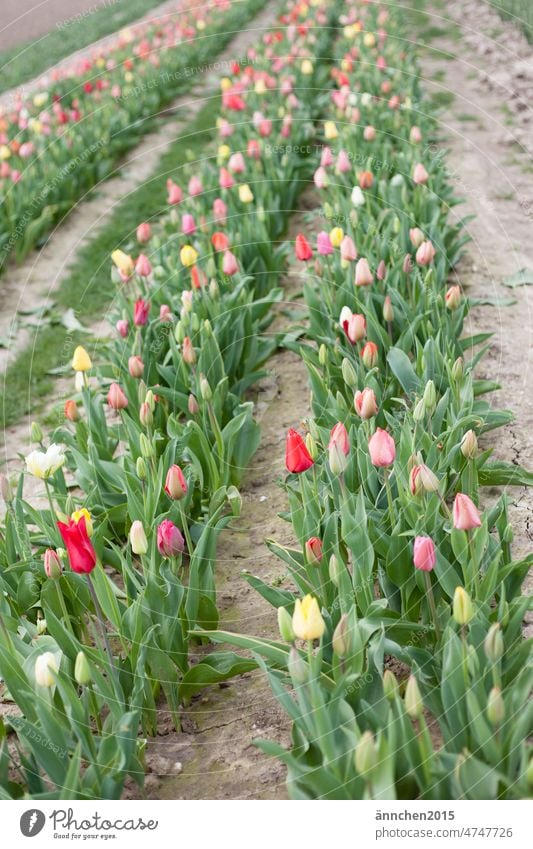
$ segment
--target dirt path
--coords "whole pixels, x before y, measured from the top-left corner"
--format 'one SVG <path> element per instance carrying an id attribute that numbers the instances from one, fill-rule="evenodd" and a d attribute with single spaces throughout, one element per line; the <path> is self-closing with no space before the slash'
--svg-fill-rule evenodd
<path id="1" fill-rule="evenodd" d="M 30 346 L 38 328 L 25 328 L 21 326 L 19 311 L 48 306 L 54 299 L 54 291 L 59 287 L 81 244 L 104 226 L 117 205 L 148 179 L 154 176 L 161 157 L 178 138 L 184 137 L 186 143 L 187 126 L 209 99 L 219 90 L 219 73 L 201 74 L 192 92 L 179 98 L 165 110 L 172 114 L 160 128 L 146 136 L 115 170 L 115 176 L 96 187 L 88 198 L 82 198 L 66 218 L 57 225 L 42 249 L 31 254 L 22 265 L 9 267 L 3 276 L 0 288 L 0 338 L 13 338 L 9 348 L 0 348 L 0 381 L 9 364 L 16 358 L 16 354 Z M 277 5 L 268 4 L 233 40 L 217 58 L 218 69 L 236 56 L 243 56 L 246 51 L 276 19 Z M 0 465 L 7 463 L 8 473 L 19 467 L 17 453 L 26 450 L 29 444 L 30 417 L 6 431 L 0 456 Z M 97 339 L 108 332 L 105 322 L 100 321 L 91 328 Z"/>
<path id="2" fill-rule="evenodd" d="M 446 137 L 447 163 L 457 192 L 466 202 L 453 210 L 452 217 L 457 219 L 470 214 L 477 216 L 466 226 L 471 239 L 466 255 L 455 273 L 456 280 L 471 298 L 511 299 L 516 302 L 509 306 L 476 306 L 471 313 L 464 333 L 494 332 L 489 352 L 481 364 L 480 376 L 500 381 L 502 388 L 489 397 L 493 407 L 512 409 L 517 420 L 487 437 L 487 444 L 496 445 L 493 457 L 521 463 L 530 469 L 533 464 L 533 285 L 507 288 L 502 282 L 523 267 L 533 270 L 533 169 L 527 151 L 533 150 L 532 126 L 533 56 L 531 48 L 518 28 L 501 20 L 496 13 L 477 2 L 453 2 L 447 4 L 446 15 L 454 22 L 453 39 L 443 36 L 433 40 L 422 58 L 423 86 L 430 92 L 449 92 L 454 98 L 441 115 L 441 130 Z M 533 536 L 533 491 L 513 486 L 508 493 L 511 500 L 511 519 L 515 534 L 513 550 L 516 559 L 531 552 Z M 447 27 L 441 18 L 432 22 Z"/>

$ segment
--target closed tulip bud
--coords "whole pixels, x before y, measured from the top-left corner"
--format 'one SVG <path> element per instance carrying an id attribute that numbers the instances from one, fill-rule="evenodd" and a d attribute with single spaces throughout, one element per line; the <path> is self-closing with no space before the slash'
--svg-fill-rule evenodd
<path id="1" fill-rule="evenodd" d="M 140 406 L 139 414 L 139 418 L 140 422 L 143 427 L 148 428 L 152 426 L 154 419 L 153 413 L 151 408 L 149 404 L 145 401 Z"/>
<path id="2" fill-rule="evenodd" d="M 159 553 L 166 558 L 176 557 L 183 552 L 185 545 L 184 538 L 179 528 L 169 520 L 165 518 L 158 527 L 157 532 L 157 545 Z"/>
<path id="3" fill-rule="evenodd" d="M 452 311 L 458 308 L 460 304 L 462 299 L 461 290 L 459 286 L 455 285 L 449 288 L 446 293 L 445 298 L 445 303 L 447 308 Z"/>
<path id="4" fill-rule="evenodd" d="M 36 683 L 42 687 L 50 688 L 55 684 L 56 676 L 59 669 L 56 657 L 52 652 L 45 652 L 37 657 L 35 664 L 34 671 Z"/>
<path id="5" fill-rule="evenodd" d="M 337 586 L 339 585 L 341 572 L 341 566 L 338 559 L 335 555 L 331 555 L 329 562 L 329 576 L 332 582 Z"/>
<path id="6" fill-rule="evenodd" d="M 474 431 L 470 428 L 464 435 L 461 441 L 460 448 L 461 452 L 466 459 L 472 460 L 477 456 L 478 450 L 478 443 L 476 435 Z"/>
<path id="7" fill-rule="evenodd" d="M 30 428 L 30 433 L 31 441 L 37 443 L 42 443 L 44 436 L 42 430 L 40 426 L 37 422 L 33 421 Z"/>
<path id="8" fill-rule="evenodd" d="M 198 257 L 197 251 L 190 245 L 186 245 L 181 248 L 180 255 L 180 260 L 183 266 L 187 268 L 194 266 Z"/>
<path id="9" fill-rule="evenodd" d="M 454 381 L 459 382 L 463 379 L 464 373 L 464 361 L 462 357 L 458 357 L 454 363 L 452 370 L 452 377 Z"/>
<path id="10" fill-rule="evenodd" d="M 128 367 L 131 377 L 138 379 L 142 377 L 144 370 L 144 364 L 142 359 L 138 356 L 131 356 L 128 361 Z"/>
<path id="11" fill-rule="evenodd" d="M 431 241 L 425 240 L 419 247 L 416 252 L 416 261 L 419 265 L 424 266 L 429 265 L 433 260 L 435 256 L 436 252 L 434 247 Z"/>
<path id="12" fill-rule="evenodd" d="M 118 332 L 122 338 L 126 338 L 128 334 L 129 330 L 129 322 L 125 319 L 121 319 L 116 322 L 116 328 Z"/>
<path id="13" fill-rule="evenodd" d="M 311 433 L 307 433 L 305 440 L 305 445 L 310 456 L 313 461 L 317 460 L 318 454 L 318 449 L 315 441 Z"/>
<path id="14" fill-rule="evenodd" d="M 469 497 L 465 494 L 461 493 L 457 493 L 455 497 L 453 508 L 453 524 L 455 529 L 462 530 L 471 530 L 481 525 L 480 513 L 478 509 Z"/>
<path id="15" fill-rule="evenodd" d="M 414 168 L 413 175 L 413 182 L 416 184 L 424 184 L 428 182 L 429 176 L 427 171 L 422 163 L 417 163 Z"/>
<path id="16" fill-rule="evenodd" d="M 44 567 L 45 573 L 50 580 L 57 580 L 61 577 L 62 571 L 62 564 L 56 552 L 52 549 L 46 549 L 44 556 Z"/>
<path id="17" fill-rule="evenodd" d="M 285 607 L 279 607 L 277 611 L 278 619 L 278 626 L 281 638 L 286 642 L 294 642 L 294 634 L 292 626 L 292 618 L 288 611 Z"/>
<path id="18" fill-rule="evenodd" d="M 168 470 L 166 477 L 164 489 L 171 499 L 176 500 L 180 500 L 187 494 L 188 488 L 187 482 L 182 470 L 178 465 L 174 464 Z"/>
<path id="19" fill-rule="evenodd" d="M 312 596 L 308 594 L 302 599 L 296 599 L 292 620 L 292 625 L 295 637 L 302 640 L 310 641 L 321 638 L 325 630 L 325 624 L 320 612 L 317 600 Z"/>
<path id="20" fill-rule="evenodd" d="M 412 272 L 412 262 L 410 254 L 406 254 L 403 261 L 402 268 L 403 272 L 408 275 Z"/>
<path id="21" fill-rule="evenodd" d="M 108 392 L 107 401 L 110 407 L 116 411 L 126 408 L 128 405 L 128 400 L 121 387 L 116 383 L 112 383 Z"/>
<path id="22" fill-rule="evenodd" d="M 409 231 L 409 238 L 413 248 L 417 249 L 422 243 L 425 239 L 423 231 L 419 228 L 411 228 Z"/>
<path id="23" fill-rule="evenodd" d="M 332 647 L 335 654 L 340 658 L 344 658 L 349 655 L 351 646 L 351 639 L 347 613 L 344 613 L 341 617 L 334 631 L 332 638 Z"/>
<path id="24" fill-rule="evenodd" d="M 499 623 L 494 623 L 490 628 L 484 642 L 484 649 L 486 657 L 491 663 L 495 663 L 502 657 L 504 650 L 504 644 L 503 637 Z"/>
<path id="25" fill-rule="evenodd" d="M 432 571 L 436 563 L 436 553 L 435 546 L 432 539 L 426 536 L 417 536 L 414 541 L 413 562 L 416 569 L 427 572 Z"/>
<path id="26" fill-rule="evenodd" d="M 387 669 L 383 675 L 383 689 L 385 697 L 390 701 L 393 702 L 399 693 L 399 687 L 398 682 L 395 676 L 391 671 Z"/>
<path id="27" fill-rule="evenodd" d="M 385 430 L 378 428 L 368 442 L 368 446 L 371 462 L 377 467 L 388 467 L 394 463 L 396 452 L 394 440 Z"/>
<path id="28" fill-rule="evenodd" d="M 77 346 L 74 352 L 72 363 L 72 367 L 75 371 L 80 372 L 84 372 L 88 370 L 92 367 L 92 362 L 86 350 L 81 346 Z"/>
<path id="29" fill-rule="evenodd" d="M 408 680 L 405 692 L 404 701 L 406 713 L 412 718 L 416 719 L 422 716 L 423 710 L 423 703 L 418 684 L 416 679 L 412 674 Z"/>
<path id="30" fill-rule="evenodd" d="M 382 258 L 378 264 L 376 271 L 376 276 L 379 281 L 382 281 L 386 279 L 387 269 L 385 261 Z"/>
<path id="31" fill-rule="evenodd" d="M 355 286 L 363 286 L 370 285 L 373 281 L 373 276 L 366 258 L 362 257 L 357 261 L 355 275 Z"/>
<path id="32" fill-rule="evenodd" d="M 344 236 L 343 230 L 339 227 L 335 227 L 330 231 L 329 235 L 330 241 L 334 248 L 338 248 L 341 246 Z"/>
<path id="33" fill-rule="evenodd" d="M 138 457 L 136 463 L 136 472 L 139 479 L 143 481 L 146 479 L 147 474 L 147 470 L 146 463 L 143 457 Z"/>
<path id="34" fill-rule="evenodd" d="M 428 380 L 425 387 L 423 397 L 424 404 L 427 412 L 431 413 L 434 411 L 436 404 L 436 391 L 434 383 L 432 380 Z"/>
<path id="35" fill-rule="evenodd" d="M 142 244 L 147 243 L 150 239 L 152 234 L 151 227 L 149 223 L 142 223 L 138 225 L 136 232 L 137 239 L 141 245 Z"/>
<path id="36" fill-rule="evenodd" d="M 148 258 L 145 254 L 141 253 L 137 259 L 135 266 L 135 270 L 138 276 L 144 277 L 148 277 L 152 271 L 152 267 L 150 262 Z"/>
<path id="37" fill-rule="evenodd" d="M 468 593 L 461 587 L 457 587 L 454 594 L 453 601 L 453 617 L 456 623 L 462 626 L 468 624 L 473 617 L 474 613 L 471 599 Z"/>
<path id="38" fill-rule="evenodd" d="M 214 299 L 218 298 L 220 291 L 219 286 L 217 281 L 214 277 L 210 279 L 209 288 L 209 292 L 210 296 Z"/>
<path id="39" fill-rule="evenodd" d="M 509 544 L 513 542 L 514 536 L 514 532 L 513 528 L 511 524 L 507 524 L 502 535 L 502 539 L 505 543 Z"/>
<path id="40" fill-rule="evenodd" d="M 65 402 L 64 411 L 65 418 L 72 422 L 78 421 L 80 417 L 76 402 L 70 399 Z"/>
<path id="41" fill-rule="evenodd" d="M 289 673 L 291 677 L 292 681 L 295 686 L 305 684 L 308 679 L 308 666 L 301 657 L 296 648 L 292 647 L 289 653 L 287 664 Z"/>
<path id="42" fill-rule="evenodd" d="M 299 433 L 292 428 L 287 432 L 286 443 L 286 466 L 288 471 L 292 473 L 300 473 L 305 471 L 311 467 L 314 462 L 307 448 L 303 439 Z"/>
<path id="43" fill-rule="evenodd" d="M 367 420 L 377 415 L 378 408 L 374 391 L 371 388 L 367 387 L 362 391 L 356 391 L 354 398 L 354 404 L 355 410 L 362 420 Z"/>
<path id="44" fill-rule="evenodd" d="M 0 476 L 0 494 L 2 498 L 6 504 L 10 504 L 13 498 L 11 487 L 8 479 L 5 474 L 1 473 Z"/>
<path id="45" fill-rule="evenodd" d="M 322 562 L 323 556 L 322 541 L 317 537 L 312 537 L 305 542 L 305 552 L 308 563 L 315 566 L 319 566 Z"/>
<path id="46" fill-rule="evenodd" d="M 378 752 L 372 731 L 365 731 L 360 737 L 355 750 L 355 766 L 358 773 L 365 777 L 369 777 L 377 765 L 378 761 Z"/>
<path id="47" fill-rule="evenodd" d="M 212 398 L 212 391 L 210 387 L 209 383 L 204 375 L 200 375 L 200 392 L 201 396 L 204 401 L 209 402 Z"/>
<path id="48" fill-rule="evenodd" d="M 143 525 L 139 520 L 135 520 L 132 524 L 129 536 L 130 544 L 133 552 L 138 555 L 143 555 L 147 553 L 148 549 L 148 543 Z"/>
<path id="49" fill-rule="evenodd" d="M 493 687 L 489 693 L 487 704 L 487 718 L 493 727 L 498 727 L 503 721 L 505 717 L 505 707 L 500 688 L 498 687 Z"/>
<path id="50" fill-rule="evenodd" d="M 377 365 L 379 357 L 377 345 L 373 342 L 370 341 L 365 344 L 361 352 L 361 357 L 364 364 L 367 369 L 373 368 Z"/>
<path id="51" fill-rule="evenodd" d="M 183 339 L 182 348 L 182 356 L 185 363 L 189 365 L 193 365 L 196 361 L 196 355 L 194 347 L 190 338 L 187 336 Z"/>
<path id="52" fill-rule="evenodd" d="M 357 250 L 351 236 L 345 235 L 342 240 L 340 247 L 341 259 L 347 263 L 353 261 L 357 258 Z"/>
<path id="53" fill-rule="evenodd" d="M 37 626 L 37 632 L 39 636 L 40 636 L 46 633 L 47 627 L 47 623 L 45 618 L 39 617 L 36 624 Z"/>
<path id="54" fill-rule="evenodd" d="M 188 401 L 188 410 L 190 415 L 195 416 L 199 411 L 199 406 L 197 400 L 193 394 L 189 394 Z"/>
<path id="55" fill-rule="evenodd" d="M 424 464 L 420 464 L 413 467 L 410 473 L 410 490 L 413 495 L 418 495 L 422 492 L 437 492 L 439 488 L 439 480 L 435 474 Z"/>
<path id="56" fill-rule="evenodd" d="M 144 433 L 141 433 L 139 439 L 139 444 L 142 458 L 149 459 L 155 456 L 155 450 L 153 444 Z"/>
<path id="57" fill-rule="evenodd" d="M 111 255 L 112 260 L 116 267 L 119 271 L 123 278 L 128 278 L 134 272 L 134 266 L 132 258 L 120 249 L 113 251 Z"/>
<path id="58" fill-rule="evenodd" d="M 352 388 L 357 384 L 357 376 L 354 368 L 350 361 L 346 358 L 343 358 L 341 366 L 341 370 L 343 378 L 346 384 Z"/>
<path id="59" fill-rule="evenodd" d="M 392 305 L 390 296 L 387 295 L 384 301 L 383 308 L 383 319 L 387 322 L 392 322 L 394 319 L 394 313 Z"/>
<path id="60" fill-rule="evenodd" d="M 92 677 L 88 660 L 84 652 L 80 651 L 76 656 L 74 672 L 74 678 L 79 685 L 86 685 L 90 683 L 92 679 Z"/>
<path id="61" fill-rule="evenodd" d="M 426 414 L 426 406 L 422 397 L 415 405 L 413 411 L 413 418 L 416 423 L 423 420 Z"/>
<path id="62" fill-rule="evenodd" d="M 347 467 L 348 463 L 348 456 L 350 449 L 349 438 L 345 426 L 339 421 L 331 431 L 328 446 L 329 460 L 329 464 L 331 471 L 334 475 L 339 475 L 343 473 Z"/>
<path id="63" fill-rule="evenodd" d="M 327 362 L 327 349 L 326 344 L 322 343 L 319 348 L 318 357 L 320 365 L 324 366 Z"/>

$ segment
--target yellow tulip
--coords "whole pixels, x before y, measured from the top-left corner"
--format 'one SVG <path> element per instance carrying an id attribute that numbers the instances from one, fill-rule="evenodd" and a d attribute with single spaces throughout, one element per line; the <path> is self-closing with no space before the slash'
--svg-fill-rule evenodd
<path id="1" fill-rule="evenodd" d="M 93 532 L 93 524 L 91 516 L 89 512 L 86 508 L 82 508 L 79 510 L 75 511 L 71 514 L 71 518 L 77 525 L 83 515 L 85 518 L 85 524 L 88 536 L 91 537 Z"/>
<path id="2" fill-rule="evenodd" d="M 320 612 L 317 599 L 310 595 L 306 595 L 302 600 L 298 599 L 296 601 L 292 621 L 293 630 L 296 638 L 310 641 L 320 638 L 323 634 L 325 630 L 325 624 Z"/>
<path id="3" fill-rule="evenodd" d="M 335 122 L 331 121 L 326 121 L 324 124 L 324 132 L 326 140 L 335 140 L 338 136 L 338 131 Z"/>
<path id="4" fill-rule="evenodd" d="M 85 349 L 81 346 L 77 346 L 74 352 L 72 363 L 72 367 L 75 371 L 80 372 L 84 372 L 88 370 L 92 367 L 92 362 L 89 355 Z"/>
<path id="5" fill-rule="evenodd" d="M 220 84 L 221 90 L 224 91 L 231 89 L 232 85 L 232 80 L 226 77 L 221 79 Z"/>
<path id="6" fill-rule="evenodd" d="M 33 104 L 38 108 L 42 107 L 46 103 L 48 99 L 48 92 L 41 92 L 34 95 L 33 100 Z"/>
<path id="7" fill-rule="evenodd" d="M 124 75 L 124 79 L 126 83 L 130 83 L 134 80 L 134 76 L 130 71 L 126 71 Z"/>
<path id="8" fill-rule="evenodd" d="M 364 45 L 367 47 L 373 47 L 375 44 L 375 37 L 373 33 L 369 32 L 367 32 L 364 37 Z"/>
<path id="9" fill-rule="evenodd" d="M 461 586 L 456 588 L 453 599 L 453 618 L 458 624 L 463 626 L 468 624 L 473 617 L 474 613 L 471 599 L 469 595 Z"/>
<path id="10" fill-rule="evenodd" d="M 11 155 L 11 151 L 9 147 L 8 146 L 4 144 L 5 145 L 0 145 L 0 160 L 4 160 L 8 159 Z"/>
<path id="11" fill-rule="evenodd" d="M 334 247 L 340 247 L 342 241 L 344 237 L 344 233 L 341 227 L 334 227 L 330 232 L 329 236 L 331 243 Z"/>
<path id="12" fill-rule="evenodd" d="M 254 197 L 252 192 L 247 184 L 243 184 L 239 186 L 239 198 L 242 203 L 249 203 L 253 201 Z"/>
<path id="13" fill-rule="evenodd" d="M 254 90 L 256 94 L 261 95 L 265 94 L 267 90 L 264 80 L 260 79 L 255 83 Z"/>
<path id="14" fill-rule="evenodd" d="M 202 31 L 205 30 L 206 24 L 204 20 L 200 19 L 201 20 L 198 20 L 196 25 L 198 31 Z"/>
<path id="15" fill-rule="evenodd" d="M 308 59 L 304 59 L 301 64 L 301 73 L 305 75 L 311 75 L 313 72 L 313 63 Z"/>
<path id="16" fill-rule="evenodd" d="M 180 259 L 182 264 L 186 267 L 190 267 L 194 265 L 197 259 L 198 255 L 196 250 L 190 245 L 185 245 L 180 252 Z"/>
<path id="17" fill-rule="evenodd" d="M 220 164 L 228 159 L 231 153 L 231 150 L 229 146 L 224 144 L 219 146 L 217 154 L 217 160 L 218 164 Z"/>
<path id="18" fill-rule="evenodd" d="M 118 248 L 112 252 L 111 257 L 114 264 L 124 276 L 130 276 L 134 270 L 134 264 L 132 258 L 127 254 Z"/>

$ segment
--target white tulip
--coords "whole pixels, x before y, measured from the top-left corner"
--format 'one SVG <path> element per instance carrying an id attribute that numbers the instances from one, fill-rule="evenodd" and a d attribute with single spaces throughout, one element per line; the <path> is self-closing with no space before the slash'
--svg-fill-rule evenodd
<path id="1" fill-rule="evenodd" d="M 37 450 L 32 451 L 26 458 L 26 463 L 27 469 L 31 474 L 40 479 L 46 479 L 53 474 L 65 463 L 64 448 L 56 444 L 51 444 L 45 452 Z"/>
<path id="2" fill-rule="evenodd" d="M 353 205 L 357 207 L 358 206 L 362 206 L 365 202 L 365 198 L 363 192 L 359 186 L 354 186 L 351 195 L 351 200 Z"/>
<path id="3" fill-rule="evenodd" d="M 59 667 L 56 657 L 53 652 L 45 652 L 37 657 L 34 670 L 36 683 L 40 686 L 49 688 L 55 684 L 55 674 L 57 674 Z"/>

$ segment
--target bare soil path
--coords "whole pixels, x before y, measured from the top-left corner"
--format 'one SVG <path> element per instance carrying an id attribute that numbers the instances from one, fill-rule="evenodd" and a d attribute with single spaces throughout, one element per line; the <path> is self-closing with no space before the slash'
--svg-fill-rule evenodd
<path id="1" fill-rule="evenodd" d="M 496 444 L 493 457 L 533 467 L 533 285 L 506 288 L 502 281 L 524 267 L 533 271 L 533 169 L 530 153 L 533 149 L 533 51 L 518 27 L 501 20 L 496 12 L 479 2 L 456 0 L 446 5 L 445 19 L 437 8 L 433 25 L 452 30 L 453 39 L 446 35 L 433 39 L 422 57 L 423 88 L 449 100 L 441 115 L 441 127 L 447 152 L 446 163 L 457 192 L 466 201 L 451 212 L 455 219 L 472 214 L 476 217 L 466 225 L 471 241 L 454 276 L 470 298 L 514 300 L 513 305 L 479 305 L 471 311 L 465 333 L 494 332 L 489 353 L 482 362 L 480 376 L 499 381 L 502 389 L 489 396 L 493 407 L 512 409 L 517 419 L 488 437 L 488 444 Z M 517 559 L 531 552 L 533 536 L 533 491 L 513 486 L 509 490 L 514 538 L 513 554 Z"/>

